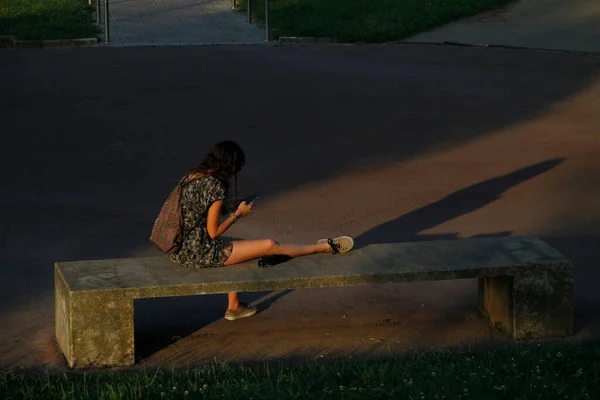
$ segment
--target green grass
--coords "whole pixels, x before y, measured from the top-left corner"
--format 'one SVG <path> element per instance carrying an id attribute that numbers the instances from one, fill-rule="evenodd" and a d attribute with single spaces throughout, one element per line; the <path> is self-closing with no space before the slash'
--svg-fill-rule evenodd
<path id="1" fill-rule="evenodd" d="M 190 398 L 201 399 L 367 399 L 376 398 L 421 399 L 569 399 L 600 399 L 600 341 L 576 345 L 523 346 L 472 352 L 455 352 L 443 351 L 411 353 L 395 359 L 351 361 L 323 361 L 295 367 L 265 365 L 261 367 L 230 366 L 213 363 L 191 369 L 158 370 L 141 372 L 84 374 L 80 373 L 58 374 L 48 373 L 35 374 L 16 371 L 0 374 L 0 399 L 180 399 Z"/>
<path id="2" fill-rule="evenodd" d="M 93 37 L 98 33 L 97 29 L 93 26 L 90 12 L 91 10 L 86 0 L 0 0 L 0 35 L 15 35 L 18 39 L 27 40 L 62 39 Z"/>
<path id="3" fill-rule="evenodd" d="M 381 42 L 398 40 L 449 22 L 484 11 L 508 5 L 513 0 L 271 0 L 270 14 L 272 39 L 276 39 L 280 36 L 330 37 L 342 42 Z M 259 22 L 264 22 L 264 0 L 252 0 L 252 10 Z M 241 8 L 246 9 L 246 0 L 238 0 Z"/>

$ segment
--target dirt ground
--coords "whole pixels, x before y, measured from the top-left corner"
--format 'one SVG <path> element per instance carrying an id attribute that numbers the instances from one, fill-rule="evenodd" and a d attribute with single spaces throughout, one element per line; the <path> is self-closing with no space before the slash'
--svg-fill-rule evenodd
<path id="1" fill-rule="evenodd" d="M 240 194 L 260 193 L 251 217 L 240 221 L 227 234 L 239 238 L 273 238 L 286 242 L 310 242 L 333 235 L 353 234 L 358 244 L 512 235 L 538 235 L 575 262 L 575 340 L 600 336 L 600 120 L 600 56 L 514 50 L 408 45 L 367 46 L 288 46 L 164 48 L 105 48 L 11 51 L 0 52 L 0 115 L 2 138 L 0 149 L 0 368 L 51 366 L 64 369 L 64 361 L 54 341 L 53 262 L 60 261 L 156 255 L 147 238 L 160 206 L 179 177 L 198 163 L 213 142 L 229 137 L 240 142 L 247 152 L 247 164 L 240 176 Z M 476 309 L 476 281 L 462 280 L 242 294 L 242 299 L 259 305 L 258 316 L 234 322 L 224 321 L 225 295 L 154 299 L 136 301 L 136 355 L 140 366 L 195 364 L 214 359 L 226 361 L 301 360 L 337 357 L 365 357 L 398 354 L 409 349 L 513 343 L 501 334 L 491 332 Z"/>

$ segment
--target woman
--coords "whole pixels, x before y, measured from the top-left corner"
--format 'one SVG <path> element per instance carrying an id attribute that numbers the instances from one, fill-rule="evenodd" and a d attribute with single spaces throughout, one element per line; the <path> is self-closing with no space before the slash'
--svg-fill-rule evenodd
<path id="1" fill-rule="evenodd" d="M 245 162 L 245 155 L 239 145 L 232 141 L 224 141 L 216 144 L 198 167 L 186 175 L 181 196 L 181 203 L 183 219 L 183 242 L 179 252 L 170 256 L 174 261 L 191 268 L 217 267 L 231 265 L 268 255 L 284 254 L 293 257 L 317 253 L 341 253 L 349 251 L 354 245 L 352 238 L 345 236 L 333 239 L 321 239 L 314 245 L 282 245 L 272 239 L 225 242 L 220 238 L 236 221 L 249 215 L 252 210 L 252 204 L 241 203 L 235 212 L 230 213 L 224 220 L 220 221 L 221 212 L 228 193 L 230 182 L 242 168 Z M 228 297 L 229 303 L 225 316 L 226 320 L 234 320 L 254 315 L 257 309 L 240 302 L 237 292 L 229 292 Z"/>

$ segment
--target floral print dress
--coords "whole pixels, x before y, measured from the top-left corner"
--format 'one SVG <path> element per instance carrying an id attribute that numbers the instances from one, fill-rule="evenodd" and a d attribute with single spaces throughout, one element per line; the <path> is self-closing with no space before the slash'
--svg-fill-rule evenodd
<path id="1" fill-rule="evenodd" d="M 220 181 L 208 174 L 192 181 L 183 187 L 181 195 L 181 203 L 183 219 L 183 242 L 179 252 L 170 256 L 172 260 L 190 268 L 199 268 L 222 267 L 232 252 L 233 245 L 218 238 L 212 239 L 207 230 L 207 218 L 208 210 L 215 201 L 225 200 L 226 194 L 225 188 Z"/>

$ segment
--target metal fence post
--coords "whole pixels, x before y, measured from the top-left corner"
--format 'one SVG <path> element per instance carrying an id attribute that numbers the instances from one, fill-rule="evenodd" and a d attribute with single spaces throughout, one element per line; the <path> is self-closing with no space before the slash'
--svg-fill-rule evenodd
<path id="1" fill-rule="evenodd" d="M 104 27 L 105 43 L 107 43 L 110 41 L 109 22 L 109 0 L 104 0 Z"/>
<path id="2" fill-rule="evenodd" d="M 96 0 L 96 23 L 99 24 L 101 23 L 101 8 L 100 4 L 101 0 Z"/>
<path id="3" fill-rule="evenodd" d="M 269 40 L 270 42 L 270 30 L 269 11 L 269 0 L 265 0 L 265 34 L 267 43 Z"/>
<path id="4" fill-rule="evenodd" d="M 248 19 L 248 23 L 252 23 L 251 8 L 251 0 L 247 0 L 247 9 Z"/>

